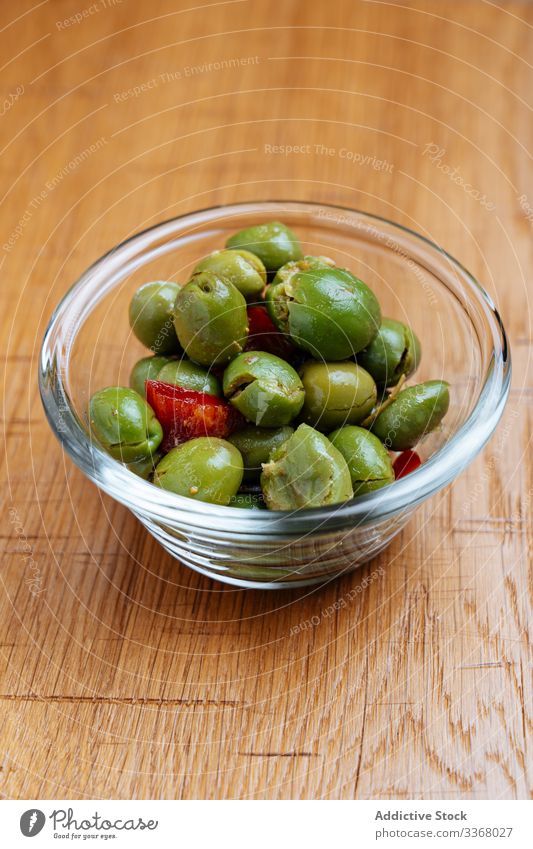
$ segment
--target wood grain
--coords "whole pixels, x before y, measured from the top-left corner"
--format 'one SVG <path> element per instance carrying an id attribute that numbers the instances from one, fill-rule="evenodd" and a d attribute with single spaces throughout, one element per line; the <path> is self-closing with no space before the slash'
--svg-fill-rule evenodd
<path id="1" fill-rule="evenodd" d="M 192 3 L 183 0 L 99 2 L 91 14 L 80 0 L 34 3 L 2 5 L 2 220 L 0 298 L 3 433 L 0 650 L 2 667 L 0 791 L 5 798 L 530 798 L 533 794 L 533 759 L 531 502 L 533 493 L 531 348 L 532 206 L 533 5 L 527 3 L 455 2 L 285 2 L 274 9 L 270 0 Z M 87 265 L 117 242 L 164 217 L 224 201 L 281 197 L 325 200 L 363 208 L 417 228 L 448 248 L 482 279 L 500 308 L 514 347 L 514 379 L 511 399 L 497 436 L 455 484 L 426 504 L 390 549 L 362 570 L 322 589 L 273 593 L 244 592 L 211 583 L 169 559 L 126 510 L 98 492 L 64 456 L 44 421 L 36 384 L 38 343 L 54 304 Z M 308 145 L 301 153 L 276 154 L 264 145 Z M 351 600 L 351 590 L 376 571 L 378 578 Z M 431 159 L 428 144 L 443 151 Z M 316 616 L 319 623 L 294 630 Z"/>

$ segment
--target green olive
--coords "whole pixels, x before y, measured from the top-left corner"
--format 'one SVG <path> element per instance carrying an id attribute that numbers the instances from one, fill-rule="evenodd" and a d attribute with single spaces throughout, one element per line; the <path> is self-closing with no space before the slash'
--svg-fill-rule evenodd
<path id="1" fill-rule="evenodd" d="M 166 364 L 161 370 L 158 375 L 158 380 L 186 389 L 218 396 L 222 395 L 221 385 L 216 376 L 195 363 L 184 359 L 179 359 Z"/>
<path id="2" fill-rule="evenodd" d="M 276 356 L 265 352 L 252 351 L 238 355 L 226 369 L 223 376 L 223 390 L 225 396 L 235 408 L 251 422 L 262 427 L 280 427 L 288 424 L 299 413 L 304 401 L 304 392 L 302 383 L 296 371 L 287 362 Z"/>
<path id="3" fill-rule="evenodd" d="M 266 270 L 259 257 L 249 251 L 243 250 L 224 250 L 216 251 L 199 262 L 193 272 L 193 276 L 200 272 L 209 271 L 231 282 L 242 294 L 247 299 L 257 299 L 261 294 L 267 282 Z"/>
<path id="4" fill-rule="evenodd" d="M 290 510 L 302 508 L 326 506 L 351 499 L 353 495 L 350 473 L 344 457 L 325 436 L 307 425 L 301 424 L 291 437 L 273 452 L 269 462 L 263 465 L 261 484 L 267 508 L 275 510 Z"/>
<path id="5" fill-rule="evenodd" d="M 228 505 L 238 492 L 243 477 L 243 465 L 241 455 L 235 447 L 225 440 L 212 437 L 199 437 L 188 441 L 170 451 L 158 464 L 155 470 L 153 481 L 155 485 L 183 496 L 206 502 L 223 505 Z"/>
<path id="6" fill-rule="evenodd" d="M 371 376 L 362 368 L 351 361 L 323 363 L 309 359 L 299 371 L 305 391 L 305 400 L 300 417 L 306 423 L 322 431 L 327 431 L 345 424 L 358 424 L 370 413 L 376 402 L 377 396 L 376 386 Z"/>
<path id="7" fill-rule="evenodd" d="M 131 372 L 129 381 L 130 387 L 143 397 L 145 394 L 145 384 L 146 380 L 155 380 L 165 365 L 174 362 L 174 358 L 156 355 L 155 356 L 147 357 L 140 359 L 134 366 Z"/>
<path id="8" fill-rule="evenodd" d="M 354 496 L 362 495 L 378 489 L 394 481 L 394 473 L 390 455 L 378 438 L 367 430 L 356 426 L 349 425 L 335 430 L 329 437 L 332 443 L 340 452 L 346 460 L 350 473 L 354 492 Z"/>
<path id="9" fill-rule="evenodd" d="M 241 452 L 244 465 L 244 478 L 248 480 L 258 477 L 261 472 L 261 464 L 268 461 L 272 452 L 291 436 L 294 431 L 291 427 L 287 426 L 276 428 L 265 428 L 249 426 L 238 431 L 227 439 Z"/>
<path id="10" fill-rule="evenodd" d="M 257 225 L 240 231 L 229 238 L 226 243 L 226 247 L 232 249 L 244 249 L 253 253 L 258 256 L 269 273 L 276 272 L 280 267 L 288 262 L 302 259 L 303 255 L 299 241 L 292 231 L 283 223 L 274 221 Z"/>
<path id="11" fill-rule="evenodd" d="M 308 351 L 314 358 L 329 361 L 348 359 L 369 345 L 377 333 L 381 323 L 381 313 L 378 301 L 367 285 L 346 270 L 324 266 L 295 274 L 287 280 L 268 286 L 266 294 L 266 301 L 270 316 L 280 331 L 290 335 L 294 344 Z"/>
<path id="12" fill-rule="evenodd" d="M 261 495 L 256 493 L 242 493 L 238 492 L 229 502 L 228 506 L 239 508 L 258 510 L 264 510 L 266 506 Z"/>
<path id="13" fill-rule="evenodd" d="M 420 439 L 438 426 L 448 410 L 449 404 L 449 385 L 446 381 L 438 380 L 431 380 L 406 389 L 400 392 L 391 404 L 380 413 L 372 424 L 371 429 L 386 447 L 394 451 L 401 451 L 412 448 L 418 443 Z"/>
<path id="14" fill-rule="evenodd" d="M 154 455 L 142 460 L 135 461 L 131 463 L 127 464 L 127 468 L 138 476 L 146 480 L 149 479 L 154 471 L 155 467 L 161 460 L 163 455 L 161 452 L 157 451 Z"/>
<path id="15" fill-rule="evenodd" d="M 357 362 L 370 373 L 380 387 L 391 387 L 396 385 L 402 376 L 409 377 L 419 365 L 421 357 L 421 347 L 418 338 L 410 328 L 401 322 L 385 317 L 377 334 L 368 347 L 357 355 Z"/>
<path id="16" fill-rule="evenodd" d="M 126 463 L 148 460 L 152 457 L 162 441 L 163 433 L 161 426 L 152 409 L 140 395 L 132 389 L 124 387 L 108 387 L 95 393 L 89 402 L 89 418 L 91 432 L 111 456 Z"/>
<path id="17" fill-rule="evenodd" d="M 275 286 L 280 283 L 288 283 L 292 277 L 299 272 L 331 267 L 335 266 L 334 261 L 324 256 L 305 256 L 303 259 L 289 262 L 279 268 L 274 277 L 271 286 Z M 273 291 L 271 287 L 268 291 Z"/>
<path id="18" fill-rule="evenodd" d="M 190 359 L 204 366 L 225 365 L 243 349 L 248 333 L 248 324 L 246 302 L 243 296 L 233 284 L 210 272 L 200 272 L 178 292 L 174 309 L 174 322 L 179 341 Z"/>
<path id="19" fill-rule="evenodd" d="M 164 281 L 145 283 L 136 291 L 130 303 L 129 312 L 130 325 L 137 338 L 145 345 L 156 353 L 164 354 L 171 353 L 179 353 L 180 349 L 173 322 L 173 309 L 180 287 L 177 283 Z"/>

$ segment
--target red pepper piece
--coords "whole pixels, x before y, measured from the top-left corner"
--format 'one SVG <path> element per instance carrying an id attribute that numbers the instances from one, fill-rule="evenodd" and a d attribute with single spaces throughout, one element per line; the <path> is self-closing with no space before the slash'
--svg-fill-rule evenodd
<path id="1" fill-rule="evenodd" d="M 206 436 L 225 438 L 240 426 L 243 420 L 240 414 L 225 401 L 217 396 L 185 389 L 156 380 L 147 380 L 146 385 L 146 395 L 148 403 L 152 408 L 163 429 L 164 435 L 161 448 L 167 452 L 178 445 L 195 437 Z"/>
<path id="2" fill-rule="evenodd" d="M 421 465 L 421 460 L 417 453 L 411 450 L 406 450 L 399 454 L 393 463 L 393 467 L 395 475 L 395 479 L 401 478 L 412 472 Z"/>
<path id="3" fill-rule="evenodd" d="M 265 307 L 261 306 L 252 306 L 247 309 L 249 328 L 249 333 L 246 346 L 246 350 L 253 350 L 264 351 L 279 357 L 288 361 L 295 354 L 295 349 L 288 337 L 279 331 L 271 319 Z"/>

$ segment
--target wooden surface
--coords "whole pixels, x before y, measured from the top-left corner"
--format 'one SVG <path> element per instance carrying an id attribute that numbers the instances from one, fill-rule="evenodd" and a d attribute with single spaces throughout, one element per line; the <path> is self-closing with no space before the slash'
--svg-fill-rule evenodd
<path id="1" fill-rule="evenodd" d="M 533 224 L 526 218 L 532 207 L 533 4 L 474 2 L 407 3 L 244 0 L 207 3 L 62 0 L 36 3 L 1 4 L 2 88 L 0 302 L 3 423 L 0 646 L 2 667 L 0 792 L 6 797 L 197 798 L 530 798 L 533 793 L 532 599 L 531 540 L 532 463 L 531 299 Z M 426 504 L 390 549 L 367 567 L 323 589 L 269 593 L 238 591 L 203 579 L 170 559 L 126 510 L 98 492 L 62 453 L 43 417 L 36 384 L 38 344 L 54 304 L 87 265 L 124 237 L 171 215 L 221 202 L 281 196 L 337 202 L 385 215 L 427 233 L 450 250 L 481 278 L 499 306 L 511 338 L 514 358 L 513 390 L 504 420 L 488 448 L 454 485 Z M 267 151 L 265 145 L 310 145 L 303 152 L 286 155 Z M 378 576 L 363 593 L 349 593 L 379 568 Z M 295 631 L 295 626 L 315 616 L 319 624 Z"/>

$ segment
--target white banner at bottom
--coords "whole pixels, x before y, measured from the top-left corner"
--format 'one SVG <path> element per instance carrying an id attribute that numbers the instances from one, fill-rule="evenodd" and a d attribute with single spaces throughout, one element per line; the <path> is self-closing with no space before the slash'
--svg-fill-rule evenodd
<path id="1" fill-rule="evenodd" d="M 211 801 L 38 800 L 24 801 L 2 800 L 0 804 L 2 845 L 6 847 L 45 847 L 77 844 L 86 846 L 147 847 L 213 846 L 219 849 L 272 849 L 273 845 L 281 847 L 294 846 L 316 849 L 337 845 L 359 849 L 371 846 L 431 849 L 490 846 L 504 849 L 531 846 L 531 802 L 521 801 Z"/>

